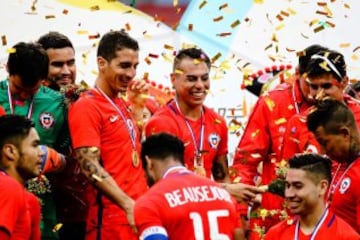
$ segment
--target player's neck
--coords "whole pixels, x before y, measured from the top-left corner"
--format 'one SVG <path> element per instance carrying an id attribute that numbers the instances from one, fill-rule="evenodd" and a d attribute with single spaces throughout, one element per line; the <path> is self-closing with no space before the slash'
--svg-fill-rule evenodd
<path id="1" fill-rule="evenodd" d="M 300 215 L 299 219 L 300 223 L 300 227 L 301 231 L 305 234 L 311 234 L 319 222 L 324 215 L 326 210 L 325 204 L 317 204 L 319 205 L 315 208 L 313 210 L 311 213 L 304 215 Z"/>
<path id="2" fill-rule="evenodd" d="M 187 118 L 191 120 L 192 120 L 196 121 L 197 120 L 201 117 L 203 109 L 203 106 L 201 105 L 194 107 L 186 105 L 184 102 L 177 100 L 179 109 L 182 114 Z"/>
<path id="3" fill-rule="evenodd" d="M 100 89 L 100 90 L 110 98 L 112 99 L 118 97 L 119 92 L 118 91 L 114 91 L 105 80 L 98 77 L 96 80 L 95 84 L 96 88 Z"/>
<path id="4" fill-rule="evenodd" d="M 165 178 L 170 174 L 176 172 L 182 171 L 186 169 L 182 164 L 177 162 L 175 162 L 162 166 L 162 169 L 160 174 L 161 178 Z"/>

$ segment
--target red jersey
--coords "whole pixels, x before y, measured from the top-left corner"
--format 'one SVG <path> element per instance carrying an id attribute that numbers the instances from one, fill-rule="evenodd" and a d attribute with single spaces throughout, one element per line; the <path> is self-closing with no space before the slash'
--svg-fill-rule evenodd
<path id="1" fill-rule="evenodd" d="M 331 184 L 336 187 L 331 200 L 330 207 L 337 215 L 343 219 L 359 233 L 360 233 L 360 187 L 359 189 L 360 181 L 360 156 L 351 164 L 349 168 L 341 167 L 334 177 L 334 179 Z"/>
<path id="2" fill-rule="evenodd" d="M 260 162 L 263 162 L 262 184 L 268 184 L 276 177 L 275 170 L 280 161 L 280 150 L 282 145 L 287 122 L 290 118 L 298 112 L 304 112 L 309 106 L 304 100 L 299 88 L 297 79 L 293 85 L 283 84 L 259 98 L 248 120 L 246 128 L 235 152 L 234 163 L 233 167 L 237 170 L 237 174 L 241 177 L 241 182 L 249 184 L 254 184 L 254 178 L 257 174 L 257 168 Z M 281 198 L 271 194 L 263 194 L 262 207 L 269 209 L 280 209 L 283 202 Z"/>
<path id="3" fill-rule="evenodd" d="M 40 240 L 41 238 L 40 224 L 41 220 L 41 208 L 40 203 L 37 197 L 33 194 L 27 191 L 26 190 L 26 195 L 28 210 L 30 212 L 31 220 L 31 236 L 30 240 Z"/>
<path id="4" fill-rule="evenodd" d="M 0 107 L 0 116 L 7 114 L 6 113 L 3 107 L 1 105 Z"/>
<path id="5" fill-rule="evenodd" d="M 136 127 L 135 121 L 130 118 L 129 111 L 127 106 L 122 99 L 112 99 L 127 119 L 126 123 L 117 111 L 99 91 L 92 89 L 84 94 L 70 107 L 69 116 L 69 125 L 73 146 L 75 149 L 83 147 L 89 147 L 94 146 L 99 148 L 101 152 L 101 164 L 112 177 L 120 188 L 133 199 L 137 199 L 141 195 L 147 190 L 146 182 L 142 168 L 141 161 L 133 163 L 132 159 L 133 147 L 128 129 L 128 126 L 132 126 L 132 132 L 136 137 L 135 146 L 138 153 L 140 152 L 140 135 L 139 131 Z M 87 228 L 97 228 L 98 220 L 102 218 L 102 227 L 113 228 L 114 224 L 128 224 L 124 211 L 105 197 L 101 197 L 102 216 L 98 216 L 99 212 L 99 199 L 96 201 L 96 192 L 94 188 L 90 194 L 88 221 Z"/>
<path id="6" fill-rule="evenodd" d="M 222 188 L 216 183 L 206 178 L 198 176 L 183 167 L 174 167 L 163 179 L 158 182 L 146 193 L 136 201 L 134 212 L 136 225 L 143 240 L 154 239 L 158 239 L 159 235 L 169 237 L 166 239 L 185 239 L 189 240 L 194 239 L 233 239 L 234 230 L 237 225 L 237 217 L 233 200 L 227 191 Z"/>
<path id="7" fill-rule="evenodd" d="M 353 229 L 343 220 L 330 211 L 325 220 L 317 232 L 315 239 L 318 240 L 328 240 L 332 239 L 341 240 L 356 240 L 360 239 L 360 235 Z M 265 235 L 265 240 L 284 240 L 295 239 L 296 223 L 297 221 L 295 217 L 289 225 L 289 220 L 281 222 L 270 229 Z M 311 234 L 309 235 L 304 234 L 300 229 L 299 231 L 298 240 L 310 240 Z"/>
<path id="8" fill-rule="evenodd" d="M 9 176 L 0 170 L 0 228 L 3 228 L 10 233 L 11 240 L 26 240 L 30 239 L 31 233 L 31 220 L 26 193 L 24 187 L 18 182 L 13 178 Z"/>
<path id="9" fill-rule="evenodd" d="M 228 141 L 228 132 L 226 122 L 222 117 L 212 110 L 204 106 L 203 107 L 203 116 L 195 121 L 188 119 L 186 119 L 177 107 L 173 100 L 166 105 L 156 111 L 145 126 L 145 135 L 148 136 L 155 133 L 165 132 L 176 136 L 184 142 L 185 148 L 185 154 L 184 159 L 186 167 L 194 171 L 194 166 L 196 149 L 193 137 L 195 137 L 197 146 L 201 145 L 200 140 L 202 123 L 204 127 L 204 133 L 202 138 L 203 144 L 202 148 L 200 148 L 203 158 L 204 167 L 206 171 L 207 177 L 211 177 L 211 167 L 216 156 L 226 155 L 228 151 L 227 143 Z M 189 126 L 191 127 L 192 131 L 190 131 Z"/>
<path id="10" fill-rule="evenodd" d="M 321 148 L 315 137 L 313 133 L 308 130 L 306 123 L 306 117 L 311 108 L 303 113 L 294 115 L 288 122 L 286 132 L 285 131 L 284 143 L 282 147 L 282 151 L 281 158 L 286 160 L 291 158 L 294 154 L 299 153 L 308 152 L 321 153 Z M 360 103 L 356 100 L 345 94 L 344 100 L 347 105 L 352 111 L 354 114 L 355 119 L 360 128 Z"/>

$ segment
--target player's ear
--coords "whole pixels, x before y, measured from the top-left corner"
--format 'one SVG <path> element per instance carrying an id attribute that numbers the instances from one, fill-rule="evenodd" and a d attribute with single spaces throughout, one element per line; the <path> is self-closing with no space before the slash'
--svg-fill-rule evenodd
<path id="1" fill-rule="evenodd" d="M 149 156 L 145 155 L 146 165 L 148 170 L 150 170 L 154 167 L 153 166 L 151 159 L 150 160 Z"/>
<path id="2" fill-rule="evenodd" d="M 12 144 L 4 144 L 1 150 L 3 158 L 5 161 L 5 165 L 10 162 L 16 160 L 19 154 L 18 155 L 18 150 L 16 146 Z"/>

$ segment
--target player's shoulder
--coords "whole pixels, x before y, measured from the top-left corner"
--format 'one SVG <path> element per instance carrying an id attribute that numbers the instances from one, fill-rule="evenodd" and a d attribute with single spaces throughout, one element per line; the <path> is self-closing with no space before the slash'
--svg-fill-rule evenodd
<path id="1" fill-rule="evenodd" d="M 19 196 L 23 196 L 25 191 L 23 186 L 12 177 L 9 176 L 1 172 L 0 173 L 0 195 L 4 195 L 3 194 L 8 196 L 10 195 Z"/>

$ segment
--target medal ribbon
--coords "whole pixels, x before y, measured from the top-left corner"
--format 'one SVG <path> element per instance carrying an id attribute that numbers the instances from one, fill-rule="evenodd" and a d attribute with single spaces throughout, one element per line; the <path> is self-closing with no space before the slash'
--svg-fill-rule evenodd
<path id="1" fill-rule="evenodd" d="M 199 143 L 197 143 L 194 132 L 189 122 L 185 116 L 182 113 L 179 106 L 177 99 L 175 97 L 174 101 L 177 108 L 177 109 L 184 120 L 184 121 L 187 126 L 188 130 L 189 130 L 194 144 L 195 150 L 195 161 L 194 166 L 203 166 L 203 162 L 201 163 L 197 163 L 197 161 L 196 161 L 198 157 L 201 157 L 201 151 L 203 148 L 204 131 L 205 131 L 204 123 L 203 110 L 201 112 L 201 128 L 200 132 Z"/>
<path id="2" fill-rule="evenodd" d="M 136 148 L 136 132 L 134 126 L 134 125 L 131 119 L 125 117 L 125 116 L 121 110 L 115 103 L 115 102 L 108 97 L 100 88 L 96 87 L 96 88 L 99 92 L 113 107 L 118 113 L 119 114 L 126 125 L 129 135 L 134 151 Z"/>
<path id="3" fill-rule="evenodd" d="M 325 211 L 317 223 L 313 231 L 310 236 L 310 240 L 314 240 L 317 233 L 321 227 L 321 226 L 324 222 L 329 212 L 328 208 L 326 208 Z M 297 220 L 296 227 L 295 226 L 295 231 L 294 240 L 299 240 L 299 236 L 300 226 L 299 220 Z"/>
<path id="4" fill-rule="evenodd" d="M 13 101 L 10 89 L 9 82 L 8 83 L 7 92 L 8 96 L 8 100 L 10 109 L 10 113 L 13 114 L 15 114 L 14 110 Z M 28 119 L 31 119 L 33 110 L 34 97 L 32 95 L 31 97 L 30 103 L 26 116 Z"/>

